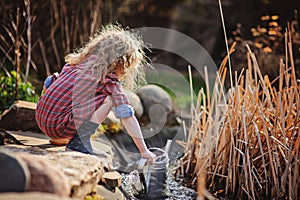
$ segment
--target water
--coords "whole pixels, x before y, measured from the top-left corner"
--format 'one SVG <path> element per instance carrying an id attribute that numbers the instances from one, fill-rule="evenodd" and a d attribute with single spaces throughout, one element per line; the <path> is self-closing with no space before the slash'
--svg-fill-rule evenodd
<path id="1" fill-rule="evenodd" d="M 170 174 L 168 174 L 167 181 L 168 186 L 167 197 L 163 199 L 168 200 L 192 200 L 196 199 L 196 192 L 192 189 L 185 187 L 179 182 L 174 180 L 173 176 Z M 130 174 L 122 174 L 122 188 L 127 192 L 130 197 L 131 200 L 136 200 L 143 199 L 140 193 L 143 189 L 143 184 L 140 180 L 139 173 L 137 170 L 133 170 Z"/>
<path id="2" fill-rule="evenodd" d="M 194 190 L 183 186 L 178 182 L 172 179 L 174 178 L 170 177 L 169 178 L 168 184 L 170 192 L 169 196 L 164 200 L 192 200 L 196 199 L 196 193 Z"/>
<path id="3" fill-rule="evenodd" d="M 158 148 L 150 148 L 149 150 L 153 152 L 157 156 L 153 164 L 147 165 L 145 159 L 141 159 L 136 169 L 132 171 L 128 174 L 123 174 L 122 183 L 122 187 L 124 191 L 128 194 L 128 199 L 149 199 L 161 200 L 182 199 L 184 200 L 195 199 L 195 191 L 191 189 L 187 188 L 183 186 L 178 182 L 174 180 L 170 172 L 172 171 L 169 162 L 170 160 L 167 152 L 162 149 Z"/>

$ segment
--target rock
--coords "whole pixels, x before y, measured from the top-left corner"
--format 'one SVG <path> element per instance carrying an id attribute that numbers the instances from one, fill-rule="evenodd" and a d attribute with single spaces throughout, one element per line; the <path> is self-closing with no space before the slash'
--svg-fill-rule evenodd
<path id="1" fill-rule="evenodd" d="M 30 175 L 29 170 L 25 162 L 21 159 L 15 156 L 7 151 L 0 151 L 0 178 L 1 176 L 0 183 L 0 192 L 21 192 L 25 191 L 28 187 L 30 182 Z"/>
<path id="2" fill-rule="evenodd" d="M 149 114 L 149 111 L 151 107 L 157 104 L 161 105 L 165 110 L 167 113 L 171 112 L 172 108 L 172 103 L 170 95 L 160 87 L 156 85 L 147 85 L 140 88 L 136 91 L 136 93 L 140 98 L 142 102 L 144 109 L 145 114 Z"/>
<path id="3" fill-rule="evenodd" d="M 147 123 L 147 127 L 151 128 L 160 129 L 164 127 L 168 123 L 168 119 L 170 115 L 173 111 L 172 110 L 172 103 L 170 95 L 168 93 L 158 86 L 154 85 L 147 85 L 140 88 L 136 91 L 137 94 L 140 98 L 142 102 L 144 108 L 144 112 L 143 116 L 139 118 L 139 123 L 140 121 L 141 126 L 145 126 Z"/>
<path id="4" fill-rule="evenodd" d="M 49 151 L 36 147 L 30 147 L 13 145 L 0 146 L 0 151 L 4 149 L 5 150 L 15 153 L 21 152 L 23 153 L 27 153 L 29 157 L 36 155 L 42 155 L 45 160 L 48 164 L 53 166 L 60 172 L 62 172 L 67 179 L 71 189 L 70 195 L 72 198 L 76 198 L 83 199 L 85 195 L 89 194 L 97 184 L 102 176 L 106 167 L 105 161 L 100 159 L 95 156 L 72 151 L 68 152 L 62 151 Z M 39 167 L 44 165 L 42 164 L 38 163 Z"/>
<path id="5" fill-rule="evenodd" d="M 0 128 L 0 145 L 11 144 L 16 144 L 21 145 L 23 144 L 12 135 L 6 131 L 5 130 L 1 130 Z"/>
<path id="6" fill-rule="evenodd" d="M 101 181 L 109 188 L 111 188 L 120 187 L 121 185 L 121 181 L 122 177 L 119 173 L 115 171 L 110 171 L 112 172 L 107 172 L 103 174 Z"/>
<path id="7" fill-rule="evenodd" d="M 0 127 L 6 130 L 21 130 L 26 131 L 28 130 L 36 132 L 41 132 L 36 122 L 35 117 L 36 103 L 35 103 L 24 101 L 19 100 L 14 103 L 8 110 L 4 111 L 2 115 L 0 117 Z"/>
<path id="8" fill-rule="evenodd" d="M 62 152 L 55 154 L 50 154 L 48 157 L 49 160 L 67 176 L 71 185 L 71 197 L 82 198 L 93 190 L 94 186 L 98 183 L 103 174 L 106 167 L 104 164 L 105 162 L 100 160 L 96 156 L 85 154 L 78 152 Z"/>
<path id="9" fill-rule="evenodd" d="M 5 143 L 5 137 L 2 137 L 4 136 L 0 134 L 0 145 L 4 145 Z"/>
<path id="10" fill-rule="evenodd" d="M 11 193 L 13 192 L 9 193 L 0 193 L 0 200 L 75 200 L 74 198 L 64 197 L 63 197 L 48 193 L 34 192 Z"/>
<path id="11" fill-rule="evenodd" d="M 27 189 L 27 191 L 34 191 L 45 192 L 55 194 L 59 196 L 64 196 L 66 197 L 70 195 L 71 189 L 70 185 L 67 178 L 62 171 L 61 171 L 52 164 L 45 158 L 39 155 L 33 155 L 22 153 L 18 153 L 17 156 L 23 160 L 27 165 L 30 172 L 31 181 Z"/>
<path id="12" fill-rule="evenodd" d="M 124 92 L 127 96 L 130 103 L 133 107 L 135 111 L 135 115 L 137 118 L 141 117 L 144 111 L 143 105 L 139 96 L 131 91 L 129 90 L 124 90 Z"/>
<path id="13" fill-rule="evenodd" d="M 119 188 L 114 188 L 116 189 L 112 191 L 108 189 L 103 185 L 97 185 L 96 184 L 95 189 L 97 193 L 98 194 L 102 196 L 105 200 L 123 200 L 128 199 L 130 198 L 125 198 L 124 194 L 121 192 Z"/>

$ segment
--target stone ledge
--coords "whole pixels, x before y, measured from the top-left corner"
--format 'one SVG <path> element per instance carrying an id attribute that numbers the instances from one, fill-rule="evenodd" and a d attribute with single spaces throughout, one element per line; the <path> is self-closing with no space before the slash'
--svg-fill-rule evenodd
<path id="1" fill-rule="evenodd" d="M 35 155 L 40 155 L 49 162 L 49 165 L 55 166 L 55 168 L 64 173 L 68 180 L 71 187 L 71 192 L 70 196 L 73 198 L 78 198 L 82 199 L 86 195 L 90 193 L 97 184 L 104 173 L 105 163 L 103 158 L 103 161 L 96 156 L 84 154 L 79 152 L 50 151 L 36 147 L 32 147 L 17 145 L 7 145 L 0 147 L 0 151 L 8 151 L 12 153 L 17 156 L 18 154 L 25 153 Z M 34 163 L 34 155 L 32 161 Z"/>
<path id="2" fill-rule="evenodd" d="M 0 200 L 80 200 L 77 198 L 73 198 L 63 197 L 55 195 L 49 193 L 35 192 L 24 192 L 20 193 L 0 193 Z"/>

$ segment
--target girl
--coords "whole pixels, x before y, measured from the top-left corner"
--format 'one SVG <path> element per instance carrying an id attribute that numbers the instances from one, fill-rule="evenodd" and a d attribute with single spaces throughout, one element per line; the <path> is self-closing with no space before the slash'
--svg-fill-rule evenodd
<path id="1" fill-rule="evenodd" d="M 133 108 L 129 103 L 127 98 L 123 92 L 121 84 L 129 89 L 135 87 L 139 80 L 144 80 L 144 73 L 141 67 L 146 63 L 143 49 L 145 45 L 137 35 L 131 32 L 125 30 L 118 26 L 108 25 L 99 33 L 94 36 L 85 46 L 74 53 L 68 54 L 65 58 L 66 64 L 59 75 L 48 77 L 45 82 L 45 92 L 38 101 L 36 112 L 36 119 L 40 129 L 54 141 L 69 141 L 66 147 L 66 149 L 92 154 L 97 154 L 90 142 L 90 135 L 93 134 L 100 124 L 107 116 L 110 110 L 114 108 L 115 116 L 119 118 L 137 146 L 142 156 L 153 161 L 155 156 L 147 147 L 143 139 L 139 123 L 135 117 Z"/>

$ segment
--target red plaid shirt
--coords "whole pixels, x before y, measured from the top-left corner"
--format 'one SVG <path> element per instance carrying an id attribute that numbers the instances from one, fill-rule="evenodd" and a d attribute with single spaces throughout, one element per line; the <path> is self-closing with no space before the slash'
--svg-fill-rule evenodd
<path id="1" fill-rule="evenodd" d="M 115 107 L 117 107 L 123 104 L 129 104 L 127 97 L 123 92 L 120 83 L 115 74 L 109 74 L 106 78 L 105 83 L 101 83 L 87 72 L 83 73 L 80 72 L 80 66 L 71 66 L 66 64 L 63 68 L 57 80 L 54 81 L 37 103 L 36 116 L 36 121 L 42 131 L 51 138 L 71 138 L 76 134 L 78 129 L 84 121 L 90 118 L 94 111 L 98 109 L 104 102 L 107 96 L 111 96 L 112 102 Z"/>

